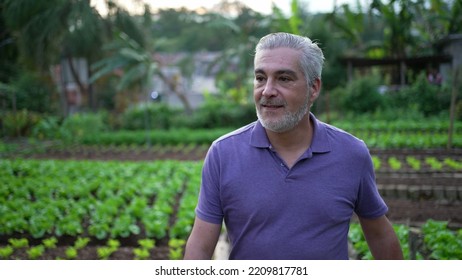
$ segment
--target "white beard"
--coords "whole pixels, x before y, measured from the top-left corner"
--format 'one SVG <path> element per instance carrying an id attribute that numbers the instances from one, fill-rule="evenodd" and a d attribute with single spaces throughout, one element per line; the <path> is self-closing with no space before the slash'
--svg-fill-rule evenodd
<path id="1" fill-rule="evenodd" d="M 284 108 L 284 113 L 282 117 L 278 120 L 274 120 L 265 119 L 260 112 L 258 104 L 256 107 L 257 116 L 263 127 L 271 131 L 279 133 L 285 132 L 290 130 L 294 128 L 302 119 L 309 111 L 309 100 L 310 94 L 308 94 L 304 102 L 297 111 L 292 113 Z M 259 104 L 278 105 L 286 105 L 286 102 L 271 102 L 266 97 L 261 97 Z"/>

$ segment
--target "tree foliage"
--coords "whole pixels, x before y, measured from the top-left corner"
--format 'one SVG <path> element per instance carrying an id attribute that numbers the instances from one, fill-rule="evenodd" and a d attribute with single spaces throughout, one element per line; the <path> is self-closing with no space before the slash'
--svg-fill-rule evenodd
<path id="1" fill-rule="evenodd" d="M 369 6 L 361 6 L 358 1 L 356 6 L 342 5 L 334 8 L 333 12 L 324 14 L 312 13 L 299 0 L 292 0 L 290 14 L 284 14 L 275 1 L 270 15 L 264 15 L 252 10 L 240 1 L 222 1 L 213 10 L 199 11 L 164 9 L 153 13 L 146 7 L 143 15 L 133 15 L 110 0 L 105 1 L 109 12 L 104 16 L 86 0 L 0 0 L 0 82 L 14 88 L 21 88 L 11 83 L 27 80 L 20 77 L 25 69 L 36 73 L 40 80 L 51 81 L 49 68 L 64 58 L 84 57 L 91 64 L 97 61 L 93 81 L 117 69 L 123 70 L 124 75 L 117 81 L 120 89 L 136 85 L 140 88 L 147 87 L 148 75 L 162 75 L 162 65 L 153 60 L 154 54 L 165 52 L 183 52 L 216 51 L 221 53 L 217 82 L 225 97 L 245 100 L 250 91 L 249 81 L 252 76 L 252 52 L 258 38 L 270 32 L 285 31 L 308 36 L 318 42 L 325 53 L 326 65 L 323 77 L 325 88 L 329 90 L 345 83 L 345 69 L 338 59 L 346 54 L 377 58 L 388 56 L 393 57 L 406 57 L 418 54 L 432 54 L 434 44 L 449 34 L 462 31 L 462 0 L 372 0 Z M 94 85 L 99 88 L 109 81 L 101 79 Z M 191 73 L 191 67 L 183 66 L 184 71 Z"/>

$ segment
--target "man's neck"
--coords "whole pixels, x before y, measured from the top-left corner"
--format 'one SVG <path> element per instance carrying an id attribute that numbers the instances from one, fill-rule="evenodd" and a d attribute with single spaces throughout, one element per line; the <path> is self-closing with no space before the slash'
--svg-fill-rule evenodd
<path id="1" fill-rule="evenodd" d="M 287 164 L 291 167 L 295 162 L 311 145 L 313 134 L 313 124 L 312 124 L 308 113 L 300 122 L 298 125 L 291 130 L 286 132 L 280 133 L 275 132 L 267 130 L 266 131 L 268 138 L 272 146 L 281 157 L 285 160 Z"/>

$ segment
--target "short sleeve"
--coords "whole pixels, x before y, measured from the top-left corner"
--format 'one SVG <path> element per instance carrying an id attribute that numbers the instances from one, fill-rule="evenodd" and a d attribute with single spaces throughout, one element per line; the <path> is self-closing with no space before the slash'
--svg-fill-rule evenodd
<path id="1" fill-rule="evenodd" d="M 373 165 L 371 157 L 368 151 L 364 156 L 364 162 L 361 174 L 360 183 L 358 194 L 358 198 L 356 202 L 355 209 L 356 214 L 361 217 L 368 218 L 377 218 L 384 215 L 388 212 L 388 208 L 382 197 L 380 195 L 377 188 L 375 174 Z"/>
<path id="2" fill-rule="evenodd" d="M 202 179 L 198 202 L 196 209 L 196 215 L 200 219 L 210 223 L 221 224 L 224 216 L 221 203 L 220 194 L 220 161 L 217 144 L 213 143 L 209 150 L 205 159 L 202 171 Z"/>

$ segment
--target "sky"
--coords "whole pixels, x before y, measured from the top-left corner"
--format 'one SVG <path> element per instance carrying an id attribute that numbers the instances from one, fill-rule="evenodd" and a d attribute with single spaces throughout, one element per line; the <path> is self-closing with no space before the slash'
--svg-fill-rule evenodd
<path id="1" fill-rule="evenodd" d="M 201 7 L 210 8 L 220 2 L 220 0 L 170 0 L 166 1 L 158 0 L 114 0 L 123 7 L 130 11 L 142 10 L 144 3 L 148 4 L 152 7 L 153 11 L 160 8 L 164 9 L 167 8 L 177 8 L 186 7 L 187 9 L 194 10 Z M 357 0 L 324 0 L 320 1 L 310 0 L 299 0 L 300 4 L 307 5 L 307 10 L 312 13 L 323 12 L 332 12 L 335 2 L 338 7 L 342 4 L 347 3 L 352 7 L 356 7 Z M 272 3 L 274 2 L 276 6 L 286 13 L 290 14 L 290 6 L 291 0 L 267 0 L 249 1 L 241 0 L 250 8 L 264 14 L 269 14 L 271 11 Z M 102 14 L 105 14 L 105 9 L 104 0 L 91 0 L 91 3 L 95 5 L 99 9 Z M 358 1 L 363 4 L 364 0 Z"/>

